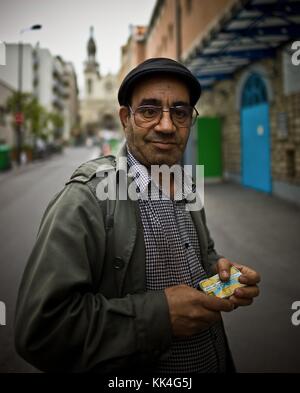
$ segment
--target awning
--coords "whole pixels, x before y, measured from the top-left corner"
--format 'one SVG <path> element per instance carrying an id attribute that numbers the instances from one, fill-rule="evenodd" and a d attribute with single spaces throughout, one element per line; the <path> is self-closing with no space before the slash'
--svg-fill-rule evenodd
<path id="1" fill-rule="evenodd" d="M 231 79 L 236 71 L 249 64 L 255 61 L 275 57 L 277 49 L 288 42 L 300 40 L 300 0 L 241 0 L 236 3 L 208 33 L 186 58 L 184 62 L 191 71 L 196 75 L 204 89 L 210 89 L 216 81 Z"/>

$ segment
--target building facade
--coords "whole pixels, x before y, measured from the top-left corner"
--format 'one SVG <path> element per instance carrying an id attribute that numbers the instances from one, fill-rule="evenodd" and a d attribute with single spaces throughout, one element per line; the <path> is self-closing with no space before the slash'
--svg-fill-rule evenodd
<path id="1" fill-rule="evenodd" d="M 18 44 L 13 44 L 6 44 L 6 63 L 7 64 L 0 66 L 0 80 L 4 82 L 17 91 L 19 87 L 19 59 L 22 64 L 21 70 L 22 74 L 21 81 L 21 91 L 29 93 L 33 93 L 33 80 L 34 76 L 33 61 L 33 47 L 29 44 L 22 44 L 21 48 Z"/>
<path id="2" fill-rule="evenodd" d="M 29 44 L 22 44 L 21 48 L 19 44 L 6 44 L 6 66 L 0 66 L 0 82 L 3 90 L 4 86 L 8 86 L 11 91 L 16 91 L 20 90 L 25 93 L 28 93 L 37 98 L 40 105 L 49 113 L 54 113 L 59 115 L 63 118 L 64 125 L 59 132 L 59 138 L 65 141 L 69 141 L 71 130 L 77 126 L 79 122 L 78 113 L 78 92 L 76 76 L 74 69 L 71 63 L 64 61 L 60 56 L 53 56 L 49 50 L 37 46 L 34 48 Z M 6 126 L 10 129 L 8 138 L 8 128 L 6 131 L 6 139 L 10 144 L 14 144 L 13 127 L 12 123 L 7 122 Z M 24 133 L 24 138 L 29 137 L 28 132 Z M 5 104 L 2 99 L 2 108 Z M 21 75 L 19 74 L 20 69 Z"/>
<path id="3" fill-rule="evenodd" d="M 79 100 L 78 95 L 79 93 L 76 73 L 73 64 L 70 62 L 64 62 L 64 79 L 65 91 L 64 114 L 63 113 L 64 121 L 64 127 L 63 136 L 64 140 L 68 141 L 72 135 L 76 132 L 79 127 L 80 122 L 79 111 Z"/>
<path id="4" fill-rule="evenodd" d="M 60 136 L 65 143 L 69 141 L 73 130 L 77 128 L 79 123 L 79 105 L 77 79 L 73 64 L 65 61 L 61 56 L 53 56 L 49 50 L 37 46 L 33 53 L 34 81 L 34 94 L 38 99 L 40 104 L 49 112 L 57 114 L 63 119 L 64 126 L 59 131 Z"/>
<path id="5" fill-rule="evenodd" d="M 100 137 L 102 131 L 108 130 L 115 131 L 120 129 L 120 125 L 118 119 L 118 105 L 116 97 L 117 95 L 117 77 L 109 73 L 105 76 L 101 75 L 96 57 L 97 51 L 96 44 L 93 35 L 93 28 L 90 29 L 90 37 L 87 46 L 87 59 L 85 63 L 84 76 L 84 89 L 83 98 L 80 103 L 80 114 L 81 126 L 86 135 Z"/>
<path id="6" fill-rule="evenodd" d="M 11 115 L 7 113 L 6 106 L 6 102 L 11 96 L 14 92 L 13 88 L 4 82 L 0 80 L 0 144 L 7 144 L 12 146 L 15 142 L 15 136 L 11 127 L 12 121 Z"/>
<path id="7" fill-rule="evenodd" d="M 126 44 L 122 46 L 121 51 L 121 67 L 118 74 L 119 85 L 120 84 L 128 72 L 130 70 L 136 66 L 143 61 L 146 57 L 146 42 L 147 26 L 130 26 L 130 34 Z"/>
<path id="8" fill-rule="evenodd" d="M 156 56 L 165 56 L 180 60 L 197 76 L 203 88 L 203 92 L 197 106 L 200 116 L 196 125 L 191 134 L 184 159 L 185 163 L 205 164 L 205 175 L 207 180 L 229 179 L 256 190 L 277 195 L 293 202 L 300 203 L 300 71 L 300 1 L 250 0 L 202 0 L 158 0 L 151 16 L 145 39 L 145 58 Z"/>

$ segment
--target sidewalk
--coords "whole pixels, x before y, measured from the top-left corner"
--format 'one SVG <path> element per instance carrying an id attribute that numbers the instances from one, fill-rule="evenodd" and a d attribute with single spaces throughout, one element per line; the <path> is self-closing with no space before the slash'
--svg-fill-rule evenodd
<path id="1" fill-rule="evenodd" d="M 290 308 L 294 302 L 300 300 L 300 288 L 299 284 L 300 272 L 300 210 L 298 206 L 273 196 L 245 188 L 237 184 L 223 183 L 224 184 L 206 185 L 205 190 L 205 204 L 208 227 L 215 242 L 217 251 L 229 259 L 252 267 L 261 274 L 260 295 L 250 307 L 239 308 L 232 313 L 223 315 L 230 344 L 238 371 L 243 372 L 300 372 L 300 326 L 294 326 L 291 321 L 291 317 L 294 311 Z"/>
<path id="2" fill-rule="evenodd" d="M 2 171 L 0 171 L 0 183 L 12 177 L 15 177 L 33 169 L 43 165 L 47 163 L 51 157 L 43 160 L 36 160 L 19 166 L 15 163 L 14 162 L 12 168 Z"/>
<path id="3" fill-rule="evenodd" d="M 17 176 L 21 175 L 30 171 L 41 167 L 51 162 L 51 161 L 64 158 L 64 155 L 69 155 L 71 152 L 80 151 L 80 147 L 68 146 L 70 147 L 65 147 L 63 153 L 55 153 L 43 159 L 38 159 L 33 161 L 19 166 L 14 161 L 12 168 L 4 171 L 0 171 L 0 183 L 11 178 L 15 178 Z M 99 156 L 97 148 L 88 149 L 85 147 L 82 148 L 90 152 L 90 157 L 87 159 L 93 159 Z"/>

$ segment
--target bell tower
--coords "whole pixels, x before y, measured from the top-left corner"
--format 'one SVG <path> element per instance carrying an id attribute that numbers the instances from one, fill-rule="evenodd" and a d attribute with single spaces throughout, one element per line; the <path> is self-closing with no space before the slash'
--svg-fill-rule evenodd
<path id="1" fill-rule="evenodd" d="M 87 44 L 87 60 L 85 63 L 84 75 L 85 77 L 85 97 L 88 99 L 95 98 L 97 94 L 97 83 L 101 78 L 99 70 L 99 65 L 96 59 L 96 54 L 97 50 L 96 45 L 94 38 L 94 29 L 92 25 L 90 28 L 90 37 Z"/>

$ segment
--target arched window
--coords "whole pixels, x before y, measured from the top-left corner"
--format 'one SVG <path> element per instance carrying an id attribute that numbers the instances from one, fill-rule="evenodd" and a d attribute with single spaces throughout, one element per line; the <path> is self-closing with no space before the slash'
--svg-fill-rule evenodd
<path id="1" fill-rule="evenodd" d="M 243 90 L 242 99 L 242 107 L 249 107 L 257 105 L 263 103 L 267 102 L 267 93 L 265 85 L 262 79 L 259 74 L 255 73 L 254 73 L 249 76 L 249 77 L 246 82 Z"/>
<path id="2" fill-rule="evenodd" d="M 93 85 L 92 84 L 92 80 L 90 79 L 87 80 L 88 88 L 88 94 L 91 95 L 92 93 L 92 89 Z"/>
<path id="3" fill-rule="evenodd" d="M 101 122 L 104 129 L 113 130 L 115 129 L 115 122 L 114 117 L 110 114 L 105 114 L 102 119 L 102 122 Z"/>

